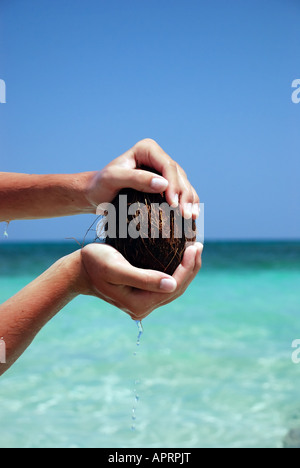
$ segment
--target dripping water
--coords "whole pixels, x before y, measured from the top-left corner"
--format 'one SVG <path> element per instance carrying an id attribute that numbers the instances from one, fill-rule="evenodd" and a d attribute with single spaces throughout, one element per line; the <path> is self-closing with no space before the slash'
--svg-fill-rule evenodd
<path id="1" fill-rule="evenodd" d="M 8 230 L 9 222 L 7 222 L 5 227 L 4 234 L 3 234 L 6 239 L 8 238 Z"/>
<path id="2" fill-rule="evenodd" d="M 140 399 L 137 388 L 140 382 L 139 378 L 134 381 L 134 387 L 133 391 L 134 397 L 134 401 L 132 409 L 132 415 L 131 417 L 132 421 L 131 430 L 135 432 L 136 426 L 135 428 L 136 417 L 136 413 L 137 405 Z M 140 321 L 135 321 L 138 329 L 138 333 L 137 337 L 136 346 L 139 347 L 140 345 L 140 340 L 143 333 L 143 329 L 142 322 Z M 136 350 L 133 354 L 136 358 L 137 354 L 137 351 Z"/>
<path id="3" fill-rule="evenodd" d="M 138 348 L 140 345 L 140 340 L 143 333 L 143 329 L 142 322 L 140 321 L 135 321 L 137 325 L 138 329 L 138 333 L 136 345 Z M 137 354 L 137 352 L 133 352 L 134 356 L 138 355 Z"/>

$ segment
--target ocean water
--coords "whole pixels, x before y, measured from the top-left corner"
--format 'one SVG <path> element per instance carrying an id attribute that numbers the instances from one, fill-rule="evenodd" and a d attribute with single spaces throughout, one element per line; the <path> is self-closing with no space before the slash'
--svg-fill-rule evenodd
<path id="1" fill-rule="evenodd" d="M 18 448 L 73 447 L 133 447 L 178 448 L 211 447 L 259 447 L 280 448 L 289 429 L 300 427 L 300 365 L 292 362 L 292 342 L 300 337 L 300 242 L 231 242 L 225 243 L 207 242 L 204 249 L 202 270 L 185 295 L 173 303 L 155 311 L 143 322 L 144 332 L 140 340 L 140 346 L 136 346 L 138 331 L 136 324 L 121 311 L 95 298 L 79 297 L 62 311 L 43 329 L 29 348 L 11 369 L 0 378 L 0 447 Z M 12 244 L 0 241 L 0 301 L 5 301 L 62 256 L 74 250 L 74 244 Z"/>

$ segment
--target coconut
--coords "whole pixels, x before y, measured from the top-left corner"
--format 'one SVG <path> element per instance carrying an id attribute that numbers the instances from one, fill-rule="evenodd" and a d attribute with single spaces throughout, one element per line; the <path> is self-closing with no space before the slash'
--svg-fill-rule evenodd
<path id="1" fill-rule="evenodd" d="M 151 194 L 138 191 L 129 188 L 121 190 L 112 202 L 115 209 L 116 229 L 112 236 L 106 223 L 106 233 L 105 242 L 116 249 L 134 266 L 139 268 L 157 270 L 172 275 L 181 262 L 186 248 L 189 243 L 196 242 L 196 224 L 194 220 L 187 220 L 182 217 L 179 206 L 175 209 L 170 207 L 166 200 L 165 193 Z M 143 167 L 144 170 L 155 171 Z"/>

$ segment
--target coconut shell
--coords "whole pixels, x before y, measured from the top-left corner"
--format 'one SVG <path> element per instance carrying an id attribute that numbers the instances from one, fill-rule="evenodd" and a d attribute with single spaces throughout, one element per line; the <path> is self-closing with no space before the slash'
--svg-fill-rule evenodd
<path id="1" fill-rule="evenodd" d="M 180 208 L 170 209 L 164 193 L 158 194 L 152 194 L 141 192 L 131 189 L 122 189 L 112 202 L 116 210 L 116 236 L 106 236 L 105 242 L 115 248 L 134 266 L 140 268 L 157 270 L 172 275 L 181 262 L 186 248 L 187 244 L 196 240 L 196 226 L 194 220 L 184 220 L 180 212 Z M 136 234 L 137 238 L 133 238 L 128 235 L 125 239 L 120 236 L 120 200 L 119 195 L 127 195 L 127 213 L 121 215 L 121 219 L 126 221 L 128 230 L 131 227 Z M 132 204 L 136 204 L 133 210 L 134 214 L 128 214 L 128 210 Z M 155 172 L 150 168 L 151 172 Z"/>

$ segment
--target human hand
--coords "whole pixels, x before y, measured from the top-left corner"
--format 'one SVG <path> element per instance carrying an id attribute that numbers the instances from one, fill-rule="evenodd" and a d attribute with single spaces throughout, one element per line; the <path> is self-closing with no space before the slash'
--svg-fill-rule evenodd
<path id="1" fill-rule="evenodd" d="M 167 202 L 172 206 L 176 207 L 180 205 L 182 215 L 187 218 L 197 218 L 199 214 L 199 198 L 195 190 L 188 181 L 186 174 L 180 166 L 168 155 L 164 151 L 156 142 L 150 139 L 144 139 L 109 164 L 102 170 L 94 174 L 88 184 L 87 191 L 87 198 L 92 205 L 96 208 L 102 203 L 111 202 L 122 188 L 132 188 L 142 192 L 153 193 L 158 193 L 165 192 Z M 154 173 L 137 168 L 143 165 L 155 169 L 163 176 L 161 177 Z"/>
<path id="2" fill-rule="evenodd" d="M 91 244 L 82 249 L 81 256 L 85 272 L 85 278 L 81 278 L 82 283 L 80 287 L 83 294 L 96 296 L 117 307 L 128 314 L 135 320 L 142 320 L 155 309 L 171 302 L 183 294 L 201 268 L 201 256 L 203 248 L 202 244 L 196 243 L 186 248 L 182 262 L 172 277 L 158 271 L 138 269 L 134 267 L 116 250 L 110 246 L 103 244 Z"/>

